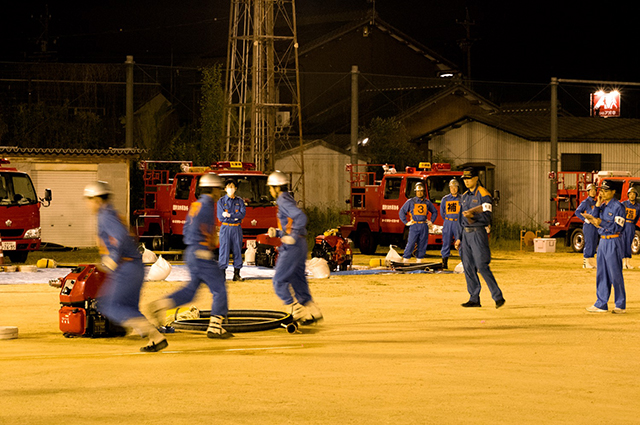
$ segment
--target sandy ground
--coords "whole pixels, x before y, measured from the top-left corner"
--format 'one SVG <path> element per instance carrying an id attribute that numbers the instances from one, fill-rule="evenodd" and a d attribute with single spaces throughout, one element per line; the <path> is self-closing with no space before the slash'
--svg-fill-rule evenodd
<path id="1" fill-rule="evenodd" d="M 493 270 L 508 303 L 498 311 L 484 286 L 481 309 L 466 309 L 459 307 L 468 297 L 462 274 L 413 274 L 335 277 L 311 281 L 311 289 L 326 318 L 323 324 L 293 335 L 281 330 L 239 334 L 229 341 L 208 340 L 203 334 L 183 332 L 169 335 L 170 346 L 162 353 L 142 354 L 137 351 L 145 342 L 134 336 L 106 339 L 65 339 L 58 329 L 58 290 L 42 284 L 0 285 L 0 326 L 19 326 L 19 339 L 0 341 L 0 424 L 184 424 L 207 423 L 244 424 L 484 424 L 488 423 L 533 424 L 622 422 L 638 423 L 640 415 L 640 294 L 637 270 L 625 271 L 628 299 L 627 315 L 589 314 L 584 309 L 595 301 L 595 271 L 581 269 L 581 255 L 566 252 L 553 254 L 494 251 Z M 267 279 L 228 284 L 231 309 L 274 309 L 280 306 Z M 143 295 L 143 304 L 181 286 L 179 282 L 147 283 Z M 210 308 L 210 295 L 203 288 L 194 303 L 204 309 Z"/>

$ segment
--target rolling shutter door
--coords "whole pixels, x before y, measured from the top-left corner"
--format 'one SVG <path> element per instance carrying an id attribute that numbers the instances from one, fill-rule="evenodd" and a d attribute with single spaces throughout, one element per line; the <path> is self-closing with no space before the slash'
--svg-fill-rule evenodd
<path id="1" fill-rule="evenodd" d="M 34 181 L 38 195 L 42 197 L 46 188 L 52 189 L 52 201 L 49 207 L 41 209 L 42 241 L 70 247 L 96 247 L 96 219 L 87 206 L 83 197 L 84 187 L 89 183 L 97 180 L 97 171 L 39 170 L 33 173 Z"/>

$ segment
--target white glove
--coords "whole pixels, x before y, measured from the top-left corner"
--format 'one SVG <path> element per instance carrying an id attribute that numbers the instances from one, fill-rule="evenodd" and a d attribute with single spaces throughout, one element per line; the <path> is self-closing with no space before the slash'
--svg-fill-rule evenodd
<path id="1" fill-rule="evenodd" d="M 413 220 L 411 220 L 407 222 L 406 225 L 406 226 L 410 226 L 416 223 L 415 222 L 414 220 Z"/>
<path id="2" fill-rule="evenodd" d="M 222 213 L 222 216 L 226 218 L 229 218 L 231 216 L 230 213 L 229 213 L 225 211 L 225 212 Z"/>
<path id="3" fill-rule="evenodd" d="M 271 227 L 270 227 L 267 232 L 269 237 L 272 238 L 276 237 L 277 233 L 275 228 Z"/>
<path id="4" fill-rule="evenodd" d="M 295 244 L 295 240 L 292 236 L 288 235 L 286 235 L 281 238 L 282 243 L 289 245 L 291 245 Z"/>

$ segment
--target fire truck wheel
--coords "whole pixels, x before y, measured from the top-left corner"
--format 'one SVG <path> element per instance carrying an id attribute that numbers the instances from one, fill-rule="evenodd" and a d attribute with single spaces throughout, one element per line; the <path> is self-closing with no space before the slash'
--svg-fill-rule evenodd
<path id="1" fill-rule="evenodd" d="M 358 237 L 360 253 L 367 255 L 371 255 L 375 254 L 377 248 L 377 244 L 375 240 L 374 236 L 368 228 L 364 228 L 359 231 Z"/>
<path id="2" fill-rule="evenodd" d="M 572 232 L 570 241 L 572 249 L 576 252 L 582 252 L 584 248 L 585 241 L 584 240 L 584 235 L 582 229 L 578 228 Z"/>
<path id="3" fill-rule="evenodd" d="M 12 263 L 22 263 L 26 262 L 28 254 L 28 251 L 12 251 L 10 252 L 5 252 L 5 255 L 8 256 Z"/>
<path id="4" fill-rule="evenodd" d="M 640 254 L 640 231 L 636 230 L 635 233 L 632 243 L 631 250 L 632 248 L 632 255 L 636 255 Z"/>

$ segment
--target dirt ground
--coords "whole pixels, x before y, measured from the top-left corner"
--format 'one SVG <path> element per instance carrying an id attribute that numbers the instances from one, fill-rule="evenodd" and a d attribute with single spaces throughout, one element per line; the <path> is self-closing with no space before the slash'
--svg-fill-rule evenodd
<path id="1" fill-rule="evenodd" d="M 291 336 L 283 330 L 239 334 L 226 341 L 209 340 L 201 333 L 185 332 L 168 335 L 170 346 L 162 353 L 144 354 L 137 351 L 145 342 L 134 336 L 108 339 L 64 338 L 58 328 L 58 290 L 42 284 L 0 285 L 0 326 L 19 326 L 19 339 L 0 341 L 0 424 L 182 424 L 209 423 L 242 424 L 541 424 L 578 424 L 612 422 L 638 423 L 640 412 L 640 294 L 638 269 L 625 271 L 628 302 L 627 315 L 589 314 L 584 309 L 595 301 L 595 271 L 582 269 L 581 255 L 562 251 L 556 254 L 496 250 L 492 267 L 508 303 L 498 311 L 483 285 L 481 309 L 465 309 L 459 306 L 468 299 L 463 274 L 418 274 L 347 276 L 311 281 L 311 291 L 326 317 L 322 324 Z M 279 303 L 268 280 L 228 282 L 231 309 L 279 309 Z M 179 287 L 182 282 L 147 283 L 143 295 L 143 304 Z M 210 309 L 210 295 L 203 289 L 194 303 L 204 309 Z M 367 256 L 357 261 L 368 264 Z"/>

